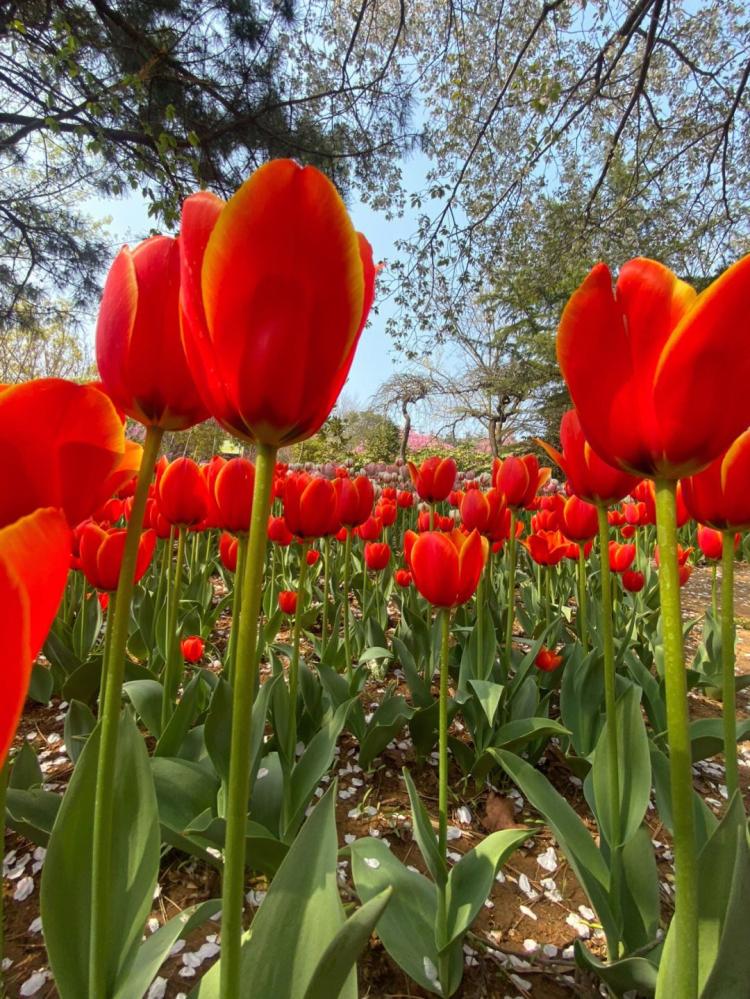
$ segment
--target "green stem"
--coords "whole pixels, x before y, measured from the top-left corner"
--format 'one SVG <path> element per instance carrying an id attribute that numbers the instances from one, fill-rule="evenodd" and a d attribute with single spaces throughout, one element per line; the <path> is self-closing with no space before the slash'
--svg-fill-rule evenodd
<path id="1" fill-rule="evenodd" d="M 670 994 L 685 999 L 695 999 L 698 987 L 698 941 L 697 856 L 694 826 L 693 797 L 686 676 L 684 660 L 677 552 L 675 481 L 657 479 L 655 483 L 658 546 L 660 558 L 659 582 L 663 633 L 665 681 L 675 864 L 675 936 L 673 958 L 674 978 L 669 984 Z"/>
<path id="2" fill-rule="evenodd" d="M 578 563 L 578 613 L 577 617 L 579 628 L 580 639 L 585 653 L 588 653 L 588 628 L 587 613 L 586 576 L 585 544 L 579 544 Z"/>
<path id="3" fill-rule="evenodd" d="M 711 599 L 712 617 L 716 620 L 718 611 L 717 596 L 717 561 L 713 561 L 712 568 Z"/>
<path id="4" fill-rule="evenodd" d="M 238 538 L 238 550 L 235 571 L 234 588 L 232 606 L 232 624 L 230 633 L 227 660 L 226 678 L 231 682 L 235 670 L 237 638 L 242 609 L 242 582 L 248 545 L 248 534 L 243 532 Z M 273 614 L 275 607 L 271 605 L 269 614 Z"/>
<path id="5" fill-rule="evenodd" d="M 344 639 L 346 670 L 347 677 L 351 682 L 352 668 L 352 664 L 350 638 L 350 616 L 349 599 L 351 560 L 352 529 L 347 527 L 344 557 L 344 588 L 343 598 L 344 604 L 343 608 L 344 612 Z"/>
<path id="6" fill-rule="evenodd" d="M 448 791 L 448 689 L 449 671 L 448 667 L 450 622 L 450 609 L 444 608 L 440 610 L 441 636 L 439 711 L 439 808 L 438 846 L 441 857 L 447 861 Z M 444 939 L 447 935 L 447 881 L 437 884 L 438 900 L 438 924 L 440 937 Z M 447 949 L 440 957 L 439 979 L 443 988 L 447 990 L 449 979 L 449 953 Z"/>
<path id="7" fill-rule="evenodd" d="M 172 585 L 169 592 L 167 612 L 167 628 L 166 661 L 162 702 L 161 724 L 163 732 L 172 713 L 172 707 L 176 701 L 182 667 L 178 626 L 178 614 L 181 595 L 186 528 L 179 525 L 177 552 Z"/>
<path id="8" fill-rule="evenodd" d="M 505 658 L 508 670 L 510 670 L 512 650 L 513 628 L 515 613 L 515 580 L 516 558 L 516 511 L 511 508 L 510 523 L 510 529 L 507 552 L 508 561 L 507 568 L 507 609 L 505 643 Z"/>
<path id="9" fill-rule="evenodd" d="M 245 872 L 246 831 L 251 770 L 252 711 L 258 675 L 257 641 L 267 538 L 267 522 L 275 464 L 276 448 L 260 443 L 257 455 L 253 502 L 247 554 L 242 579 L 242 607 L 236 651 L 236 667 L 234 675 L 229 777 L 227 791 L 226 824 L 222 905 L 222 955 L 220 965 L 221 984 L 220 996 L 232 999 L 240 995 L 241 966 L 240 961 Z"/>
<path id="10" fill-rule="evenodd" d="M 107 610 L 107 616 L 105 628 L 105 636 L 102 663 L 102 667 L 98 705 L 98 716 L 101 716 L 101 714 L 106 695 L 107 677 L 107 664 L 109 660 L 112 630 L 112 623 L 115 612 L 116 600 L 116 593 L 111 593 L 109 603 Z"/>
<path id="11" fill-rule="evenodd" d="M 330 582 L 330 537 L 326 536 L 324 540 L 324 569 L 323 592 L 322 617 L 321 631 L 322 639 L 322 648 L 324 648 L 327 640 L 328 626 L 328 598 Z"/>
<path id="12" fill-rule="evenodd" d="M 297 593 L 297 599 L 293 635 L 293 648 L 289 671 L 289 694 L 290 706 L 289 739 L 288 743 L 290 767 L 294 765 L 297 739 L 297 707 L 299 664 L 299 654 L 306 579 L 308 566 L 305 558 L 310 546 L 308 541 L 302 544 Z"/>
<path id="13" fill-rule="evenodd" d="M 364 541 L 362 547 L 362 571 L 363 575 L 361 607 L 362 619 L 364 623 L 366 616 L 367 589 L 368 577 L 368 572 L 364 557 Z"/>
<path id="14" fill-rule="evenodd" d="M 480 576 L 476 592 L 476 628 L 479 641 L 478 646 L 480 650 L 483 650 L 484 613 L 485 595 L 485 575 L 487 568 L 485 565 Z M 481 666 L 482 672 L 485 666 L 482 662 Z"/>
<path id="15" fill-rule="evenodd" d="M 608 778 L 610 789 L 610 824 L 612 832 L 611 848 L 614 852 L 620 844 L 620 801 L 619 758 L 616 709 L 616 674 L 614 656 L 611 574 L 609 560 L 609 527 L 606 506 L 597 504 L 600 559 L 601 589 L 601 623 L 604 658 L 604 676 L 605 708 L 608 738 Z"/>
<path id="16" fill-rule="evenodd" d="M 739 780 L 736 739 L 735 668 L 734 598 L 734 532 L 725 530 L 722 535 L 721 625 L 722 670 L 723 674 L 722 689 L 725 766 L 728 797 L 730 801 L 738 788 Z"/>
<path id="17" fill-rule="evenodd" d="M 547 565 L 544 572 L 545 588 L 545 627 L 549 627 L 550 623 L 552 598 L 551 581 L 552 567 Z"/>
<path id="18" fill-rule="evenodd" d="M 111 895 L 111 850 L 118 734 L 127 641 L 139 542 L 149 488 L 163 433 L 162 428 L 150 426 L 147 430 L 135 494 L 126 536 L 113 617 L 109 654 L 106 666 L 105 696 L 102 711 L 93 823 L 92 870 L 92 889 L 90 923 L 89 980 L 89 999 L 104 999 L 112 984 L 106 981 L 105 955 L 108 951 L 106 943 L 111 935 L 110 923 L 111 907 L 118 902 Z"/>

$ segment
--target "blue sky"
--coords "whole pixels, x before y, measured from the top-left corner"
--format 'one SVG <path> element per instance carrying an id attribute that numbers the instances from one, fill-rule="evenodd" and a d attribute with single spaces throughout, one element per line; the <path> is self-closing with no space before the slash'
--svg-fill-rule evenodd
<path id="1" fill-rule="evenodd" d="M 370 321 L 362 336 L 344 392 L 350 400 L 363 408 L 367 405 L 379 385 L 403 364 L 392 348 L 392 342 L 385 331 L 386 321 L 393 311 L 391 304 L 386 301 L 381 303 L 378 315 L 371 314 Z M 123 243 L 135 243 L 149 233 L 153 220 L 148 217 L 146 203 L 139 195 L 117 200 L 92 199 L 85 206 L 95 219 L 110 218 L 109 232 L 112 238 L 112 258 Z M 410 236 L 416 227 L 415 219 L 408 214 L 394 221 L 386 220 L 383 213 L 374 211 L 356 199 L 349 207 L 355 227 L 366 235 L 373 247 L 375 261 L 387 261 L 395 256 L 394 244 L 396 240 Z M 422 187 L 427 160 L 419 154 L 403 165 L 404 182 L 408 192 Z"/>

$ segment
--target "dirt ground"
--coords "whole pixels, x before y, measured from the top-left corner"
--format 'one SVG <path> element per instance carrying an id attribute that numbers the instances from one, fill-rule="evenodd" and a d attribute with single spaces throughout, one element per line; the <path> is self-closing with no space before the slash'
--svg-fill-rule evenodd
<path id="1" fill-rule="evenodd" d="M 571 947 L 578 937 L 603 956 L 603 932 L 553 837 L 515 789 L 505 785 L 460 797 L 462 782 L 457 773 L 450 785 L 454 793 L 449 848 L 454 862 L 486 834 L 488 796 L 496 794 L 490 806 L 518 822 L 530 821 L 538 831 L 511 858 L 495 882 L 492 894 L 467 940 L 465 977 L 457 996 L 475 999 L 556 999 L 600 996 L 599 986 L 574 966 Z M 353 837 L 376 836 L 386 841 L 401 860 L 423 870 L 421 857 L 411 837 L 408 798 L 399 771 L 407 765 L 436 826 L 437 822 L 437 755 L 418 765 L 406 731 L 380 757 L 371 773 L 363 773 L 356 764 L 356 744 L 344 737 L 333 772 L 338 778 L 337 824 L 342 846 Z M 5 840 L 3 883 L 5 914 L 5 977 L 8 996 L 34 996 L 49 999 L 58 995 L 48 970 L 39 911 L 39 884 L 44 852 L 10 831 Z M 165 856 L 147 934 L 186 906 L 221 895 L 218 874 L 202 863 L 172 850 Z M 218 956 L 219 923 L 212 920 L 175 948 L 148 994 L 149 999 L 185 997 Z M 49 790 L 62 789 L 73 771 L 62 740 L 66 704 L 56 701 L 46 707 L 28 705 L 17 739 L 29 741 L 38 753 Z M 360 997 L 400 999 L 427 996 L 392 963 L 376 938 L 359 964 Z M 737 671 L 750 672 L 750 567 L 736 566 Z M 579 782 L 563 765 L 551 744 L 541 764 L 547 775 L 589 825 L 590 819 Z M 651 804 L 647 815 L 660 868 L 664 917 L 668 918 L 672 905 L 672 858 L 669 841 Z M 695 785 L 718 814 L 726 794 L 722 762 L 717 758 L 695 766 Z M 699 614 L 710 601 L 710 570 L 697 568 L 683 591 L 686 618 Z M 693 717 L 719 716 L 720 704 L 699 695 L 690 695 Z M 750 802 L 750 742 L 739 746 L 742 785 Z M 343 899 L 355 899 L 348 862 L 338 865 Z M 261 878 L 248 881 L 249 915 L 262 898 L 265 885 Z M 739 714 L 750 715 L 750 691 L 738 694 Z M 375 701 L 385 685 L 372 682 L 364 696 Z"/>

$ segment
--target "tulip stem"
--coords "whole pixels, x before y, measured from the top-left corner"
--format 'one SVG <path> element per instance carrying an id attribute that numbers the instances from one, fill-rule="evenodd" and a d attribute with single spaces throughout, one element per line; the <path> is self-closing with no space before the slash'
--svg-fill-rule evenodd
<path id="1" fill-rule="evenodd" d="M 347 679 L 351 682 L 352 666 L 350 638 L 350 618 L 349 597 L 351 562 L 352 529 L 347 526 L 344 556 L 344 573 L 343 598 L 344 604 L 343 608 L 344 616 L 344 640 Z"/>
<path id="2" fill-rule="evenodd" d="M 111 896 L 111 852 L 115 786 L 114 773 L 117 760 L 118 733 L 127 642 L 139 544 L 148 493 L 163 433 L 161 427 L 149 426 L 146 432 L 143 453 L 126 536 L 112 621 L 112 631 L 106 669 L 105 697 L 102 708 L 101 729 L 97 769 L 93 825 L 92 870 L 92 891 L 90 921 L 89 980 L 89 999 L 105 999 L 113 983 L 107 982 L 104 958 L 108 950 L 105 942 L 109 940 L 111 907 L 118 902 Z"/>
<path id="3" fill-rule="evenodd" d="M 365 542 L 362 542 L 362 573 L 363 577 L 362 584 L 362 594 L 361 605 L 362 621 L 365 621 L 367 612 L 366 610 L 367 594 L 368 572 L 364 552 L 364 546 Z"/>
<path id="4" fill-rule="evenodd" d="M 620 844 L 620 778 L 616 702 L 616 673 L 614 657 L 612 595 L 611 574 L 609 559 L 609 527 L 606 506 L 597 503 L 601 582 L 601 621 L 604 662 L 604 685 L 608 748 L 608 776 L 610 792 L 610 806 L 611 846 L 613 853 Z"/>
<path id="5" fill-rule="evenodd" d="M 724 743 L 726 782 L 729 802 L 738 788 L 739 780 L 736 741 L 735 669 L 734 589 L 734 539 L 733 532 L 724 530 L 722 534 L 721 624 L 722 671 L 723 675 L 722 688 Z"/>
<path id="6" fill-rule="evenodd" d="M 164 687 L 162 701 L 161 724 L 163 733 L 172 713 L 172 708 L 176 700 L 181 670 L 179 633 L 178 632 L 178 612 L 181 595 L 186 528 L 180 524 L 178 531 L 178 541 L 173 580 L 168 594 L 166 660 L 164 675 Z"/>
<path id="7" fill-rule="evenodd" d="M 294 766 L 297 738 L 297 708 L 299 661 L 299 654 L 306 579 L 308 566 L 306 556 L 310 546 L 308 541 L 302 544 L 298 582 L 293 635 L 293 648 L 289 671 L 289 689 L 290 711 L 288 749 L 290 767 Z"/>
<path id="8" fill-rule="evenodd" d="M 246 852 L 246 834 L 251 768 L 252 712 L 258 675 L 257 641 L 267 538 L 267 526 L 276 456 L 276 448 L 260 443 L 258 448 L 248 547 L 242 578 L 242 607 L 236 649 L 236 666 L 232 680 L 232 717 L 229 774 L 227 792 L 222 908 L 222 953 L 220 965 L 220 995 L 228 998 L 240 996 L 241 948 Z"/>
<path id="9" fill-rule="evenodd" d="M 326 536 L 324 540 L 324 572 L 323 589 L 322 618 L 321 629 L 322 641 L 321 652 L 324 651 L 327 640 L 328 624 L 328 605 L 330 581 L 330 537 Z"/>
<path id="10" fill-rule="evenodd" d="M 516 558 L 516 511 L 511 507 L 510 518 L 510 524 L 507 553 L 507 609 L 505 643 L 505 657 L 508 671 L 510 671 L 511 665 L 513 630 L 515 614 L 515 580 Z"/>
<path id="11" fill-rule="evenodd" d="M 226 679 L 231 682 L 235 672 L 237 638 L 242 610 L 242 581 L 248 545 L 248 534 L 244 532 L 238 536 L 237 562 L 235 568 L 235 581 L 232 604 L 232 621 L 227 659 Z M 274 611 L 273 604 L 270 609 L 270 614 Z"/>
<path id="12" fill-rule="evenodd" d="M 712 567 L 711 601 L 712 615 L 715 621 L 716 620 L 718 611 L 717 596 L 717 562 L 714 560 Z"/>
<path id="13" fill-rule="evenodd" d="M 585 655 L 588 651 L 588 632 L 587 609 L 586 582 L 586 567 L 585 546 L 583 543 L 578 545 L 578 564 L 577 568 L 578 582 L 578 620 L 580 639 Z"/>
<path id="14" fill-rule="evenodd" d="M 693 798 L 686 676 L 684 660 L 677 552 L 676 517 L 676 485 L 673 480 L 656 479 L 655 486 L 657 533 L 660 560 L 659 579 L 664 649 L 664 662 L 675 863 L 675 936 L 673 958 L 674 979 L 669 984 L 669 994 L 685 999 L 695 999 L 698 987 L 698 942 L 697 857 L 694 827 Z"/>
<path id="15" fill-rule="evenodd" d="M 448 793 L 448 691 L 449 671 L 448 666 L 450 626 L 450 609 L 444 608 L 439 611 L 441 628 L 440 680 L 439 697 L 439 761 L 438 846 L 441 857 L 447 861 Z M 438 920 L 439 936 L 444 940 L 447 935 L 447 883 L 444 878 L 437 886 L 438 900 Z M 449 979 L 449 953 L 447 949 L 439 958 L 439 978 L 443 990 L 447 990 Z"/>
<path id="16" fill-rule="evenodd" d="M 105 627 L 105 635 L 102 662 L 102 667 L 98 705 L 98 716 L 101 717 L 106 694 L 107 678 L 107 664 L 109 660 L 112 630 L 112 623 L 115 612 L 116 602 L 116 593 L 111 593 L 109 603 L 107 609 L 107 615 Z"/>

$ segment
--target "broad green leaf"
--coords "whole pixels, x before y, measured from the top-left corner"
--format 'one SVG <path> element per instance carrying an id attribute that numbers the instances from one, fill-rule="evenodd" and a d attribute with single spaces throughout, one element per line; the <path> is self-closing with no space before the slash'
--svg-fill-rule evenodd
<path id="1" fill-rule="evenodd" d="M 693 763 L 723 752 L 724 748 L 723 719 L 719 718 L 706 718 L 692 721 L 690 725 L 691 755 Z M 736 735 L 737 741 L 745 741 L 750 734 L 750 719 L 737 719 L 736 728 Z"/>
<path id="2" fill-rule="evenodd" d="M 111 995 L 129 970 L 135 958 L 152 901 L 160 861 L 160 839 L 156 797 L 145 743 L 128 711 L 120 717 L 116 763 L 113 776 L 114 804 L 109 882 L 109 932 L 102 944 L 108 948 L 105 957 L 106 992 Z M 61 999 L 77 999 L 88 994 L 91 881 L 91 859 L 93 848 L 93 821 L 97 763 L 101 728 L 97 726 L 86 744 L 61 805 L 50 839 L 42 877 L 41 906 L 47 952 Z"/>
<path id="3" fill-rule="evenodd" d="M 35 752 L 28 741 L 23 741 L 21 748 L 13 759 L 8 781 L 8 788 L 22 790 L 29 790 L 34 787 L 41 787 L 44 781 L 42 772 Z M 0 773 L 0 780 L 4 779 Z"/>
<path id="4" fill-rule="evenodd" d="M 473 689 L 490 726 L 493 725 L 496 713 L 502 697 L 505 687 L 492 681 L 475 679 L 471 678 L 467 684 Z"/>
<path id="5" fill-rule="evenodd" d="M 542 737 L 562 736 L 570 734 L 568 729 L 556 721 L 541 717 L 529 717 L 515 720 L 500 726 L 493 735 L 493 743 L 495 748 L 501 748 L 516 751 L 529 742 Z"/>
<path id="6" fill-rule="evenodd" d="M 650 831 L 643 824 L 619 851 L 623 880 L 618 890 L 618 899 L 622 920 L 622 939 L 627 952 L 638 951 L 656 940 L 660 917 L 659 878 Z"/>
<path id="7" fill-rule="evenodd" d="M 518 846 L 531 835 L 529 829 L 497 831 L 486 837 L 473 849 L 464 855 L 450 872 L 447 885 L 447 937 L 436 941 L 441 952 L 455 940 L 462 940 L 465 933 L 469 930 L 490 893 L 498 869 Z"/>
<path id="8" fill-rule="evenodd" d="M 62 799 L 61 795 L 36 788 L 28 790 L 15 789 L 10 786 L 6 793 L 6 823 L 8 827 L 38 845 L 46 848 Z"/>
<path id="9" fill-rule="evenodd" d="M 270 999 L 277 996 L 286 999 L 302 999 L 316 969 L 321 955 L 346 920 L 337 887 L 337 839 L 335 823 L 336 784 L 335 780 L 313 811 L 292 845 L 255 917 L 250 931 L 243 937 L 242 956 L 241 993 L 232 999 Z M 191 995 L 191 999 L 219 999 L 220 964 L 216 964 L 203 978 Z M 357 999 L 356 975 L 353 970 L 339 996 L 330 999 Z"/>
<path id="10" fill-rule="evenodd" d="M 379 706 L 375 711 L 368 725 L 363 738 L 360 743 L 359 764 L 365 769 L 369 769 L 373 760 L 391 741 L 403 728 L 414 713 L 415 709 L 411 707 L 401 695 L 387 694 Z"/>
<path id="11" fill-rule="evenodd" d="M 88 705 L 74 699 L 69 706 L 64 725 L 64 739 L 67 752 L 73 763 L 76 763 L 89 736 L 96 726 L 96 718 Z"/>
<path id="12" fill-rule="evenodd" d="M 248 820 L 246 828 L 246 864 L 248 868 L 262 873 L 271 878 L 275 875 L 280 865 L 288 853 L 288 846 L 276 838 L 268 829 L 256 822 Z M 211 816 L 208 812 L 197 817 L 185 833 L 190 839 L 223 851 L 225 840 L 226 820 L 222 818 Z"/>
<path id="13" fill-rule="evenodd" d="M 387 648 L 376 646 L 371 646 L 364 651 L 360 656 L 358 661 L 360 664 L 369 662 L 370 660 L 389 659 L 395 658 L 393 652 Z"/>
<path id="14" fill-rule="evenodd" d="M 656 804 L 660 819 L 669 832 L 673 832 L 671 800 L 671 785 L 669 769 L 669 761 L 666 755 L 651 742 L 650 747 L 650 753 Z M 710 837 L 716 828 L 718 821 L 709 807 L 697 792 L 693 792 L 694 818 L 697 848 L 700 850 Z"/>
<path id="15" fill-rule="evenodd" d="M 602 962 L 587 950 L 588 949 L 577 939 L 574 943 L 576 962 L 582 969 L 595 975 L 609 987 L 615 995 L 621 996 L 628 992 L 635 992 L 649 996 L 653 994 L 656 987 L 658 964 L 658 950 L 653 952 L 654 962 L 647 957 L 625 957 L 612 962 Z"/>
<path id="16" fill-rule="evenodd" d="M 340 929 L 321 956 L 312 978 L 305 992 L 304 999 L 328 999 L 339 996 L 359 956 L 368 944 L 371 934 L 392 896 L 394 890 L 389 887 L 357 910 Z"/>
<path id="17" fill-rule="evenodd" d="M 216 777 L 200 764 L 177 758 L 155 757 L 150 760 L 159 814 L 159 818 L 162 825 L 181 833 L 185 831 L 196 817 L 215 805 L 219 782 Z"/>
<path id="18" fill-rule="evenodd" d="M 174 709 L 165 727 L 160 736 L 154 751 L 155 757 L 166 757 L 177 756 L 181 745 L 187 734 L 199 711 L 200 701 L 203 686 L 202 671 L 194 676 L 185 688 L 179 702 Z"/>
<path id="19" fill-rule="evenodd" d="M 54 689 L 54 677 L 51 669 L 38 663 L 35 663 L 31 673 L 27 695 L 31 699 L 41 704 L 47 704 L 52 696 Z"/>
<path id="20" fill-rule="evenodd" d="M 443 884 L 447 881 L 448 873 L 447 864 L 438 847 L 438 841 L 428 814 L 420 798 L 407 768 L 402 769 L 411 804 L 413 824 L 413 834 L 428 870 L 437 884 Z"/>
<path id="21" fill-rule="evenodd" d="M 133 680 L 123 685 L 123 691 L 130 700 L 138 716 L 148 731 L 157 740 L 161 734 L 161 718 L 163 691 L 162 684 L 153 679 L 145 680 Z"/>

